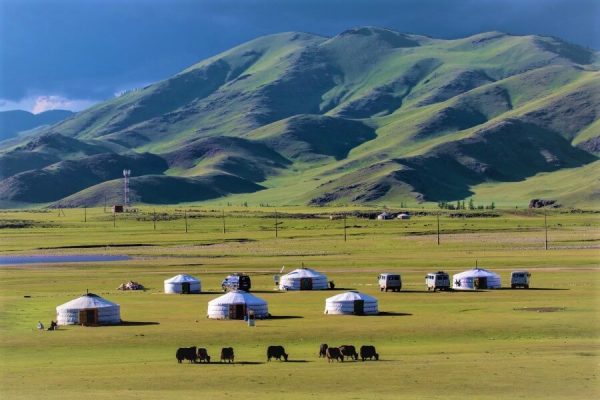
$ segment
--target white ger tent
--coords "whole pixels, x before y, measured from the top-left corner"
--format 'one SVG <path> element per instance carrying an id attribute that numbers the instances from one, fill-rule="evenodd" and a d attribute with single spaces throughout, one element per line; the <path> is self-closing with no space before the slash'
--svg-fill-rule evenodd
<path id="1" fill-rule="evenodd" d="M 201 291 L 201 282 L 196 278 L 186 274 L 181 274 L 173 277 L 164 281 L 164 293 L 179 293 L 183 294 L 200 293 Z"/>
<path id="2" fill-rule="evenodd" d="M 490 271 L 480 268 L 476 268 L 453 275 L 452 279 L 453 283 L 453 290 L 467 290 L 490 289 L 496 289 L 501 287 L 501 280 L 500 276 Z"/>
<path id="3" fill-rule="evenodd" d="M 208 302 L 208 306 L 207 317 L 213 319 L 243 319 L 248 313 L 252 312 L 256 318 L 262 319 L 269 316 L 267 302 L 247 292 L 239 290 L 233 290 L 215 299 Z"/>
<path id="4" fill-rule="evenodd" d="M 284 275 L 280 278 L 279 285 L 280 290 L 319 290 L 328 288 L 328 281 L 326 276 L 310 268 L 300 268 L 290 272 L 290 273 Z"/>
<path id="5" fill-rule="evenodd" d="M 85 325 L 113 325 L 121 323 L 120 312 L 120 306 L 92 293 L 88 293 L 78 298 L 56 307 L 57 315 L 57 321 L 58 325 L 80 324 Z"/>
<path id="6" fill-rule="evenodd" d="M 368 295 L 355 291 L 349 291 L 326 299 L 325 314 L 339 314 L 362 315 L 373 315 L 378 314 L 378 303 L 377 299 Z"/>

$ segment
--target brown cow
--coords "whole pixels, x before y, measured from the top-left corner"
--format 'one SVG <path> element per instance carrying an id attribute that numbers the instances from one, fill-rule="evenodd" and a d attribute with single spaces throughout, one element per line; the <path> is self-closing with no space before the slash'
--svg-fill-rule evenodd
<path id="1" fill-rule="evenodd" d="M 339 348 L 329 347 L 328 347 L 326 351 L 326 356 L 328 360 L 328 363 L 332 361 L 333 360 L 341 361 L 342 362 L 344 361 L 344 357 L 341 352 Z"/>
<path id="2" fill-rule="evenodd" d="M 326 351 L 328 347 L 328 345 L 326 344 L 321 344 L 320 347 L 319 354 L 319 358 L 324 357 L 325 359 L 326 355 Z"/>
<path id="3" fill-rule="evenodd" d="M 284 360 L 284 361 L 288 361 L 288 354 L 285 353 L 285 350 L 283 346 L 269 346 L 267 350 L 267 358 L 270 363 L 272 357 L 273 358 L 274 358 L 281 361 L 282 356 Z"/>
<path id="4" fill-rule="evenodd" d="M 179 348 L 176 353 L 176 358 L 178 362 L 179 363 L 180 363 L 184 360 L 189 360 L 191 364 L 192 363 L 195 363 L 197 358 L 196 349 L 195 345 L 194 347 L 183 348 Z"/>
<path id="5" fill-rule="evenodd" d="M 206 361 L 207 363 L 211 363 L 210 362 L 211 357 L 208 354 L 206 349 L 204 348 L 198 348 L 198 352 L 197 353 L 199 361 L 199 362 Z"/>
<path id="6" fill-rule="evenodd" d="M 229 363 L 233 363 L 234 361 L 234 350 L 232 347 L 228 347 L 226 348 L 222 348 L 221 353 L 221 362 L 228 361 Z"/>
<path id="7" fill-rule="evenodd" d="M 351 359 L 358 360 L 358 355 L 354 346 L 352 345 L 343 345 L 339 347 L 339 348 L 342 355 L 350 358 Z"/>
<path id="8" fill-rule="evenodd" d="M 360 349 L 360 354 L 362 361 L 366 361 L 364 360 L 367 359 L 371 360 L 374 358 L 375 360 L 379 360 L 379 355 L 376 351 L 375 347 L 371 345 L 362 345 Z"/>

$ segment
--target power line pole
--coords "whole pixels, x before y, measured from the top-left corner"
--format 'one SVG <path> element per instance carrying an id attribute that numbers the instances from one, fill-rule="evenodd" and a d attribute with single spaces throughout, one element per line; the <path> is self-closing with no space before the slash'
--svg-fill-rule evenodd
<path id="1" fill-rule="evenodd" d="M 440 245 L 440 227 L 439 214 L 437 214 L 437 245 Z"/>
<path id="2" fill-rule="evenodd" d="M 87 222 L 87 206 L 84 206 L 84 222 Z"/>
<path id="3" fill-rule="evenodd" d="M 226 234 L 226 230 L 225 213 L 223 208 L 222 213 L 222 228 L 223 234 Z"/>
<path id="4" fill-rule="evenodd" d="M 185 232 L 188 233 L 187 215 L 187 210 L 184 210 L 184 214 L 185 228 Z"/>
<path id="5" fill-rule="evenodd" d="M 116 212 L 113 212 L 113 228 L 117 227 L 116 226 Z"/>
<path id="6" fill-rule="evenodd" d="M 346 219 L 346 215 L 345 212 L 343 216 L 344 226 L 344 242 L 348 241 L 347 240 L 347 228 Z"/>
<path id="7" fill-rule="evenodd" d="M 275 236 L 277 239 L 278 235 L 278 214 L 276 209 L 275 211 Z"/>
<path id="8" fill-rule="evenodd" d="M 156 211 L 154 208 L 153 215 L 153 230 L 156 230 Z"/>
<path id="9" fill-rule="evenodd" d="M 544 218 L 545 236 L 545 250 L 548 250 L 548 236 L 547 219 L 547 213 L 545 209 L 544 212 Z"/>

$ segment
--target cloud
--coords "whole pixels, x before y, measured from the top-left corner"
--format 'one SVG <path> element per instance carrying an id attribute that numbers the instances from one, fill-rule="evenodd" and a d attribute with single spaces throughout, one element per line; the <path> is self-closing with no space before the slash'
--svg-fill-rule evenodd
<path id="1" fill-rule="evenodd" d="M 71 99 L 56 95 L 28 96 L 19 100 L 0 99 L 0 111 L 15 110 L 24 110 L 29 111 L 35 114 L 50 110 L 61 109 L 73 111 L 80 111 L 89 107 L 97 103 L 99 101 L 87 99 Z"/>

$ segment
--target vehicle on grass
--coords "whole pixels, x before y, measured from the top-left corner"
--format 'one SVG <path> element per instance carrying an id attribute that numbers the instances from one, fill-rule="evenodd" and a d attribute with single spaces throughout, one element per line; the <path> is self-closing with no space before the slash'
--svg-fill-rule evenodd
<path id="1" fill-rule="evenodd" d="M 428 291 L 445 290 L 450 290 L 451 286 L 450 283 L 450 279 L 448 274 L 442 271 L 440 271 L 433 273 L 428 273 L 425 277 L 425 281 Z"/>
<path id="2" fill-rule="evenodd" d="M 529 287 L 530 280 L 531 274 L 527 271 L 514 271 L 512 272 L 511 273 L 511 287 L 512 289 L 519 288 L 523 288 L 528 289 Z"/>
<path id="3" fill-rule="evenodd" d="M 249 276 L 245 274 L 241 273 L 235 273 L 226 277 L 222 282 L 222 288 L 223 292 L 231 291 L 236 290 L 242 290 L 248 292 L 251 288 L 251 280 Z"/>
<path id="4" fill-rule="evenodd" d="M 379 275 L 378 280 L 380 291 L 384 291 L 386 292 L 389 290 L 395 291 L 400 291 L 402 287 L 402 282 L 400 274 L 387 273 L 383 273 Z"/>

